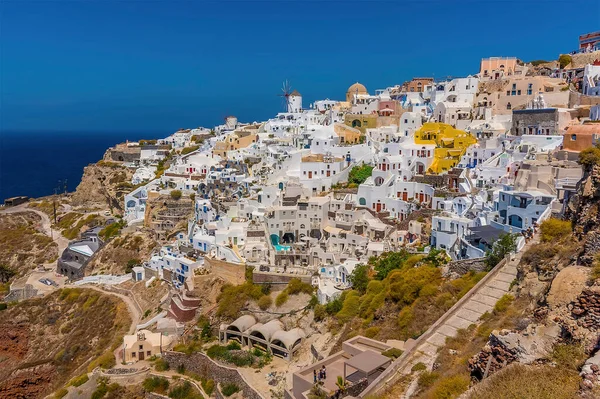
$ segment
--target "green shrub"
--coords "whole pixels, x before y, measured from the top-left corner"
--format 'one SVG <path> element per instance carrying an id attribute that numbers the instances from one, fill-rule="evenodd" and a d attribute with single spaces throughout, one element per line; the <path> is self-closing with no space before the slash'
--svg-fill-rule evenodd
<path id="1" fill-rule="evenodd" d="M 189 381 L 184 381 L 182 384 L 174 388 L 169 391 L 168 396 L 173 399 L 193 399 L 200 398 L 203 396 L 197 395 L 192 385 Z"/>
<path id="2" fill-rule="evenodd" d="M 236 341 L 231 341 L 227 344 L 226 348 L 229 350 L 240 350 L 241 348 L 240 344 Z"/>
<path id="3" fill-rule="evenodd" d="M 426 367 L 424 363 L 420 362 L 416 364 L 411 368 L 412 373 L 413 372 L 423 371 L 426 370 Z"/>
<path id="4" fill-rule="evenodd" d="M 116 360 L 113 352 L 109 350 L 101 355 L 93 361 L 88 365 L 88 371 L 90 372 L 97 367 L 104 369 L 110 369 L 116 365 Z"/>
<path id="5" fill-rule="evenodd" d="M 439 374 L 435 372 L 431 372 L 425 371 L 419 375 L 418 384 L 421 389 L 426 388 L 427 388 L 433 385 L 439 377 Z"/>
<path id="6" fill-rule="evenodd" d="M 571 226 L 571 222 L 554 218 L 551 218 L 544 221 L 540 224 L 541 240 L 543 242 L 553 242 L 567 237 L 571 234 L 572 230 Z"/>
<path id="7" fill-rule="evenodd" d="M 499 314 L 505 312 L 512 303 L 514 301 L 514 297 L 512 295 L 508 294 L 504 294 L 497 302 L 494 307 L 494 313 Z"/>
<path id="8" fill-rule="evenodd" d="M 181 374 L 185 374 L 185 365 L 182 363 L 177 366 L 177 373 Z"/>
<path id="9" fill-rule="evenodd" d="M 195 145 L 195 146 L 186 147 L 181 150 L 181 155 L 185 155 L 195 151 L 199 149 L 200 147 L 199 145 Z"/>
<path id="10" fill-rule="evenodd" d="M 70 385 L 75 386 L 73 387 L 78 387 L 82 385 L 88 381 L 89 379 L 87 372 L 86 374 L 83 374 L 78 377 L 77 377 L 72 380 L 71 379 Z"/>
<path id="11" fill-rule="evenodd" d="M 284 290 L 276 297 L 275 304 L 278 308 L 279 307 L 283 305 L 287 302 L 289 298 L 288 293 Z"/>
<path id="12" fill-rule="evenodd" d="M 572 62 L 572 58 L 570 55 L 566 54 L 561 54 L 558 59 L 560 68 L 563 69 Z"/>
<path id="13" fill-rule="evenodd" d="M 433 392 L 433 398 L 445 399 L 456 398 L 468 389 L 470 382 L 470 378 L 466 375 L 458 374 L 453 376 L 445 377 L 441 378 L 435 385 Z"/>
<path id="14" fill-rule="evenodd" d="M 389 357 L 393 359 L 399 358 L 403 353 L 403 351 L 397 348 L 391 348 L 381 353 L 383 355 L 387 357 Z"/>
<path id="15" fill-rule="evenodd" d="M 258 304 L 259 308 L 262 310 L 266 310 L 272 305 L 273 301 L 270 295 L 264 295 L 259 299 Z"/>
<path id="16" fill-rule="evenodd" d="M 230 384 L 226 384 L 222 386 L 221 392 L 222 392 L 224 396 L 228 397 L 240 391 L 239 387 L 235 384 L 231 383 Z"/>
<path id="17" fill-rule="evenodd" d="M 579 154 L 579 163 L 588 169 L 596 165 L 600 165 L 600 148 L 593 146 L 582 150 Z"/>
<path id="18" fill-rule="evenodd" d="M 56 391 L 54 395 L 54 399 L 60 399 L 67 395 L 68 394 L 68 390 L 66 388 L 62 388 L 57 391 Z"/>
<path id="19" fill-rule="evenodd" d="M 352 284 L 352 288 L 363 294 L 367 291 L 367 289 L 369 282 L 369 274 L 370 266 L 365 264 L 358 264 L 354 269 L 349 277 L 349 280 Z"/>
<path id="20" fill-rule="evenodd" d="M 211 396 L 214 391 L 215 385 L 215 384 L 214 380 L 210 379 L 206 380 L 201 381 L 201 385 L 203 389 L 207 395 Z"/>
<path id="21" fill-rule="evenodd" d="M 289 295 L 295 295 L 301 293 L 312 294 L 315 288 L 310 284 L 304 282 L 298 278 L 292 278 L 289 282 L 286 290 Z"/>
<path id="22" fill-rule="evenodd" d="M 379 327 L 373 326 L 374 327 L 370 327 L 365 330 L 364 335 L 368 338 L 373 338 L 379 333 L 380 329 Z"/>
<path id="23" fill-rule="evenodd" d="M 7 309 L 8 305 L 5 303 L 0 303 L 0 311 L 5 310 Z"/>
<path id="24" fill-rule="evenodd" d="M 160 358 L 156 360 L 154 364 L 154 367 L 156 371 L 165 371 L 169 370 L 170 367 L 168 362 L 163 358 Z"/>
<path id="25" fill-rule="evenodd" d="M 161 394 L 165 394 L 168 390 L 169 386 L 169 381 L 163 377 L 154 376 L 152 377 L 148 377 L 144 380 L 142 385 L 144 389 L 148 392 L 153 392 Z"/>
<path id="26" fill-rule="evenodd" d="M 182 192 L 179 190 L 172 190 L 170 193 L 171 198 L 174 200 L 179 200 L 182 196 Z"/>
<path id="27" fill-rule="evenodd" d="M 370 165 L 363 165 L 359 166 L 354 166 L 349 173 L 348 179 L 348 183 L 359 185 L 365 182 L 372 174 L 374 167 Z"/>
<path id="28" fill-rule="evenodd" d="M 486 253 L 485 262 L 489 271 L 496 266 L 500 261 L 509 254 L 516 251 L 516 241 L 517 235 L 515 234 L 503 233 L 493 245 L 492 250 Z"/>
<path id="29" fill-rule="evenodd" d="M 587 357 L 583 345 L 576 343 L 562 343 L 554 345 L 551 355 L 551 357 L 559 366 L 576 371 L 583 365 Z"/>
<path id="30" fill-rule="evenodd" d="M 315 321 L 322 321 L 327 315 L 326 307 L 323 305 L 319 304 L 314 307 L 314 317 Z"/>
<path id="31" fill-rule="evenodd" d="M 344 300 L 342 308 L 336 315 L 336 317 L 341 323 L 345 323 L 350 321 L 354 317 L 358 314 L 360 306 L 360 297 L 357 291 L 352 290 L 347 293 Z"/>

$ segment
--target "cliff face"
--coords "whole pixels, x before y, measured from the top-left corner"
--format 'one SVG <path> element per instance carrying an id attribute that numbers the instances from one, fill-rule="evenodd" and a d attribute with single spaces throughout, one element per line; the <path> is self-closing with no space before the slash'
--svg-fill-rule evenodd
<path id="1" fill-rule="evenodd" d="M 126 194 L 131 191 L 132 187 L 130 182 L 133 175 L 131 170 L 116 163 L 101 161 L 96 164 L 92 164 L 84 168 L 84 173 L 81 181 L 72 197 L 72 204 L 75 206 L 84 206 L 87 208 L 93 208 L 110 209 L 114 212 L 119 213 L 123 211 L 123 199 Z"/>
<path id="2" fill-rule="evenodd" d="M 577 194 L 572 198 L 567 209 L 567 216 L 573 223 L 575 237 L 582 242 L 583 249 L 579 257 L 579 263 L 586 265 L 591 265 L 600 250 L 600 166 L 595 166 L 585 172 L 583 179 L 578 183 Z"/>
<path id="3" fill-rule="evenodd" d="M 104 274 L 115 274 L 119 275 L 124 274 L 127 270 L 127 265 L 130 260 L 147 261 L 153 250 L 157 247 L 157 243 L 152 237 L 151 233 L 146 230 L 133 233 L 126 233 L 118 237 L 111 240 L 98 251 L 86 268 L 86 273 L 89 275 L 97 273 Z"/>

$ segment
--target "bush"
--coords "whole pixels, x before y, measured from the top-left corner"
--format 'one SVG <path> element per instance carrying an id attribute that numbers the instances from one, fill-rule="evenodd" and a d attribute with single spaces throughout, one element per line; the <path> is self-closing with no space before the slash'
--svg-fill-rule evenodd
<path id="1" fill-rule="evenodd" d="M 563 69 L 572 62 L 572 58 L 570 55 L 566 54 L 563 54 L 559 56 L 559 60 L 558 58 L 560 68 Z"/>
<path id="2" fill-rule="evenodd" d="M 231 383 L 230 384 L 226 384 L 222 386 L 221 392 L 222 392 L 224 396 L 228 397 L 240 391 L 239 387 L 235 384 Z"/>
<path id="3" fill-rule="evenodd" d="M 185 155 L 195 151 L 199 149 L 201 147 L 198 145 L 194 145 L 196 146 L 186 147 L 181 150 L 181 155 Z"/>
<path id="4" fill-rule="evenodd" d="M 171 198 L 174 200 L 179 200 L 182 196 L 182 192 L 179 190 L 172 190 L 170 193 Z"/>
<path id="5" fill-rule="evenodd" d="M 595 147 L 590 147 L 583 150 L 579 154 L 579 163 L 588 169 L 596 165 L 600 165 L 600 148 L 593 146 Z"/>
<path id="6" fill-rule="evenodd" d="M 372 174 L 374 167 L 369 165 L 362 165 L 360 166 L 354 166 L 349 173 L 348 183 L 359 185 L 365 182 Z"/>
<path id="7" fill-rule="evenodd" d="M 311 284 L 303 282 L 298 278 L 291 278 L 286 289 L 286 290 L 289 295 L 295 295 L 301 293 L 312 294 L 314 290 L 313 286 Z"/>
<path id="8" fill-rule="evenodd" d="M 184 381 L 182 384 L 174 388 L 169 391 L 168 396 L 173 399 L 192 399 L 201 398 L 201 396 L 197 395 L 192 385 L 189 381 Z"/>
<path id="9" fill-rule="evenodd" d="M 169 382 L 166 378 L 154 376 L 155 377 L 149 377 L 144 380 L 142 385 L 144 389 L 148 392 L 153 392 L 161 394 L 165 394 L 168 390 L 169 386 Z"/>
<path id="10" fill-rule="evenodd" d="M 496 266 L 504 257 L 511 253 L 516 251 L 516 236 L 518 235 L 514 234 L 505 233 L 500 235 L 499 239 L 494 243 L 491 252 L 486 253 L 485 262 L 489 271 Z"/>
<path id="11" fill-rule="evenodd" d="M 554 345 L 551 357 L 559 366 L 576 371 L 581 367 L 587 358 L 583 346 L 577 343 L 563 343 Z"/>
<path id="12" fill-rule="evenodd" d="M 572 230 L 570 221 L 566 221 L 554 218 L 551 218 L 544 221 L 540 224 L 541 240 L 543 242 L 551 242 L 565 238 L 571 235 Z"/>
<path id="13" fill-rule="evenodd" d="M 393 359 L 399 358 L 403 353 L 403 351 L 397 348 L 391 348 L 381 353 L 383 355 L 387 357 L 389 357 Z"/>
<path id="14" fill-rule="evenodd" d="M 226 348 L 229 350 L 240 350 L 241 348 L 240 344 L 236 341 L 231 341 L 227 344 Z"/>
<path id="15" fill-rule="evenodd" d="M 0 311 L 5 310 L 7 309 L 8 305 L 5 303 L 0 303 Z"/>
<path id="16" fill-rule="evenodd" d="M 470 380 L 468 376 L 466 375 L 457 374 L 457 375 L 441 378 L 435 385 L 433 392 L 433 397 L 441 399 L 451 398 L 455 398 L 459 396 L 469 388 Z"/>
<path id="17" fill-rule="evenodd" d="M 319 304 L 314 307 L 314 320 L 317 321 L 322 321 L 327 315 L 326 307 L 323 305 Z"/>
<path id="18" fill-rule="evenodd" d="M 504 294 L 497 302 L 494 307 L 494 313 L 499 314 L 505 312 L 512 303 L 514 301 L 514 297 L 512 295 L 508 294 Z"/>
<path id="19" fill-rule="evenodd" d="M 154 367 L 156 371 L 165 371 L 169 370 L 170 367 L 168 362 L 164 359 L 162 358 L 160 358 L 156 360 L 154 364 Z"/>
<path id="20" fill-rule="evenodd" d="M 433 372 L 424 371 L 419 377 L 418 381 L 418 385 L 421 389 L 426 388 L 427 388 L 433 385 L 439 377 L 439 373 Z"/>
<path id="21" fill-rule="evenodd" d="M 287 302 L 289 298 L 288 294 L 284 289 L 276 298 L 275 303 L 277 307 L 279 307 L 283 305 Z"/>
<path id="22" fill-rule="evenodd" d="M 78 377 L 77 377 L 72 380 L 71 379 L 70 385 L 75 386 L 73 387 L 78 387 L 82 385 L 88 381 L 89 379 L 87 373 L 85 374 L 83 374 Z"/>
<path id="23" fill-rule="evenodd" d="M 262 310 L 266 310 L 272 305 L 273 301 L 270 295 L 264 295 L 259 299 L 258 304 L 259 308 Z"/>
<path id="24" fill-rule="evenodd" d="M 420 362 L 416 364 L 411 368 L 412 373 L 413 372 L 423 371 L 426 370 L 426 367 L 424 363 Z"/>
<path id="25" fill-rule="evenodd" d="M 345 292 L 341 294 L 343 295 L 338 296 L 326 304 L 325 307 L 327 314 L 332 315 L 337 314 L 342 308 L 343 304 L 343 300 L 342 298 L 345 293 Z"/>
<path id="26" fill-rule="evenodd" d="M 373 338 L 379 333 L 380 329 L 379 327 L 373 326 L 374 327 L 370 327 L 365 330 L 364 335 L 368 338 Z"/>
<path id="27" fill-rule="evenodd" d="M 349 277 L 349 280 L 352 284 L 352 288 L 363 294 L 366 292 L 369 281 L 369 274 L 370 266 L 363 264 L 358 264 L 354 269 Z"/>
<path id="28" fill-rule="evenodd" d="M 56 391 L 54 395 L 54 399 L 60 399 L 67 395 L 68 394 L 68 390 L 66 388 L 62 388 L 57 391 Z"/>
<path id="29" fill-rule="evenodd" d="M 201 381 L 201 385 L 203 389 L 207 395 L 211 396 L 214 391 L 215 385 L 215 384 L 214 380 L 210 379 L 206 380 Z"/>

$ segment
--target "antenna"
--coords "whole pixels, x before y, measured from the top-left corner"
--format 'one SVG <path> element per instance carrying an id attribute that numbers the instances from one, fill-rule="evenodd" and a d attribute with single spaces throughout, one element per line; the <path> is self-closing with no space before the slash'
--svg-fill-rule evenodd
<path id="1" fill-rule="evenodd" d="M 284 112 L 289 112 L 290 108 L 290 95 L 292 91 L 292 88 L 288 80 L 283 81 L 282 90 L 282 94 L 279 94 L 280 97 L 282 97 L 282 103 L 284 108 Z"/>

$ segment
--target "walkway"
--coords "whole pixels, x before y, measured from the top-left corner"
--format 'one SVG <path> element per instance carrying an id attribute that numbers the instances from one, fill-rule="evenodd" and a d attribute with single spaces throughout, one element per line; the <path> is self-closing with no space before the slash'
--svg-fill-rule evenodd
<path id="1" fill-rule="evenodd" d="M 363 397 L 380 393 L 386 388 L 393 386 L 402 375 L 410 374 L 413 366 L 420 362 L 430 366 L 436 359 L 438 350 L 444 347 L 447 338 L 455 337 L 459 329 L 464 329 L 478 322 L 479 318 L 486 312 L 491 312 L 499 299 L 508 292 L 511 285 L 517 275 L 517 267 L 524 252 L 534 243 L 538 242 L 537 236 L 521 250 L 508 261 L 504 260 L 499 264 L 425 332 L 416 341 L 414 347 L 407 351 L 399 358 L 373 383 L 360 395 Z"/>
<path id="2" fill-rule="evenodd" d="M 105 290 L 93 285 L 82 285 L 81 288 L 91 289 L 105 294 L 115 296 L 119 298 L 126 304 L 132 319 L 128 334 L 132 334 L 135 333 L 138 324 L 141 319 L 141 312 L 138 307 L 136 303 L 128 296 L 111 291 Z"/>

